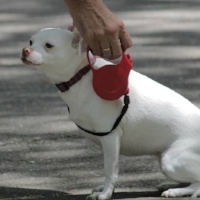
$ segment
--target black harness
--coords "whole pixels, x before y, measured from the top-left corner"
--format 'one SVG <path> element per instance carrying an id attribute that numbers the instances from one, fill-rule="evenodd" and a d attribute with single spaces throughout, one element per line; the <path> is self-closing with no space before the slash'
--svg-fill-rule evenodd
<path id="1" fill-rule="evenodd" d="M 78 128 L 90 134 L 97 136 L 105 136 L 112 132 L 118 126 L 126 112 L 127 112 L 130 103 L 130 99 L 128 95 L 124 95 L 124 105 L 122 109 L 120 114 L 116 120 L 111 130 L 107 132 L 100 132 L 92 131 L 85 129 L 77 124 L 76 125 Z M 56 84 L 56 86 L 62 93 L 65 92 L 70 89 L 71 85 L 72 86 L 80 80 L 81 80 L 82 77 L 90 71 L 90 67 L 91 66 L 87 65 L 76 73 L 69 81 Z M 70 114 L 70 109 L 68 105 L 67 107 Z"/>

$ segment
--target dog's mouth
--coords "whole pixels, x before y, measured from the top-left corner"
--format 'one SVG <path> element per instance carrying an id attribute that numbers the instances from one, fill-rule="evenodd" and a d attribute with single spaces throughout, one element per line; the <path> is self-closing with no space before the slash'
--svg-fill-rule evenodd
<path id="1" fill-rule="evenodd" d="M 39 64 L 34 63 L 28 60 L 24 57 L 21 57 L 21 61 L 26 65 L 32 66 L 39 65 Z"/>

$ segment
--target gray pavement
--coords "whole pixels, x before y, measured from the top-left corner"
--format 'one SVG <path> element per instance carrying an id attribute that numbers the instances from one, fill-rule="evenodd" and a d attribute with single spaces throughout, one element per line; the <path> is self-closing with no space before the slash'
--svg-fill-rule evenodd
<path id="1" fill-rule="evenodd" d="M 28 44 L 29 37 L 38 30 L 45 27 L 67 27 L 71 22 L 63 1 L 47 0 L 15 0 L 11 1 L 5 0 L 0 0 L 0 153 L 0 200 L 20 200 L 24 199 L 45 200 L 61 200 L 65 199 L 72 200 L 80 200 L 90 193 L 90 189 L 102 183 L 103 179 L 103 161 L 100 149 L 83 138 L 78 132 L 74 124 L 68 120 L 66 107 L 57 94 L 54 88 L 43 75 L 22 65 L 19 56 L 21 49 Z M 133 38 L 134 46 L 130 51 L 133 58 L 135 69 L 172 88 L 188 98 L 195 104 L 200 107 L 200 18 L 200 0 L 107 0 L 106 3 L 117 15 L 123 19 Z M 119 181 L 113 199 L 162 199 L 155 188 L 157 184 L 164 182 L 168 179 L 161 173 L 158 160 L 152 156 L 146 156 L 131 158 L 121 156 Z"/>

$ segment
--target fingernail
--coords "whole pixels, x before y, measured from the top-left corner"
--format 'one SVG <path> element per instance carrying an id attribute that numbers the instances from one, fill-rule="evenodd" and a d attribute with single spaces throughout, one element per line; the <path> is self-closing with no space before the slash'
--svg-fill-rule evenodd
<path id="1" fill-rule="evenodd" d="M 69 25 L 71 26 L 68 26 L 67 30 L 72 31 L 73 30 L 73 26 Z"/>

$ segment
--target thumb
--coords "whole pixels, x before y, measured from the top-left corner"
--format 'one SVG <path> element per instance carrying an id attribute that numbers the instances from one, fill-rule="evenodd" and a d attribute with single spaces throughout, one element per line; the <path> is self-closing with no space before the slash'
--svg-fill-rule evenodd
<path id="1" fill-rule="evenodd" d="M 71 26 L 68 26 L 67 30 L 68 30 L 72 32 L 78 32 L 78 29 L 73 25 L 69 25 Z"/>

